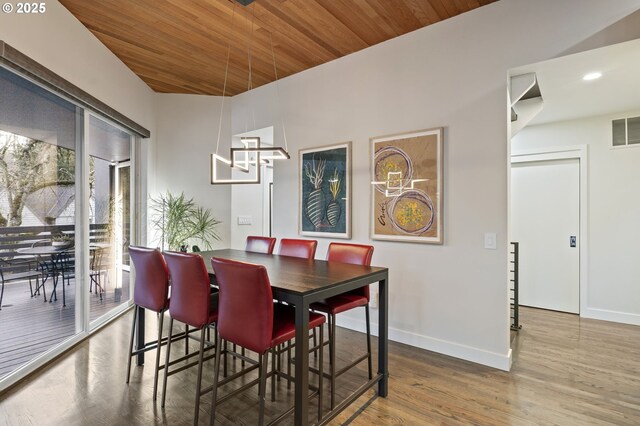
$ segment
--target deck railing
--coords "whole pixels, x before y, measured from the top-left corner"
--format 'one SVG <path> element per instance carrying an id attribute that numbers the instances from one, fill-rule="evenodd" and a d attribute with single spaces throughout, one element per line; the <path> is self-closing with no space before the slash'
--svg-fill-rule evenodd
<path id="1" fill-rule="evenodd" d="M 63 235 L 67 236 L 72 240 L 74 237 L 75 225 L 50 225 L 48 226 L 29 226 L 7 227 L 0 227 L 0 256 L 4 259 L 10 260 L 16 256 L 22 256 L 17 250 L 21 248 L 27 248 L 32 247 L 34 243 L 50 246 L 55 236 Z M 90 243 L 108 241 L 109 224 L 90 224 Z M 14 263 L 9 267 L 4 268 L 3 271 L 10 272 L 16 272 L 24 270 L 30 266 L 18 263 Z"/>

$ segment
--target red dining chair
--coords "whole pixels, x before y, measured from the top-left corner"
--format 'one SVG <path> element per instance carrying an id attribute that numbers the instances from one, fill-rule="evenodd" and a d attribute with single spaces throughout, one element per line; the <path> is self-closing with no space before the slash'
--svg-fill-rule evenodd
<path id="1" fill-rule="evenodd" d="M 317 245 L 317 240 L 289 239 L 281 239 L 278 254 L 284 256 L 288 256 L 309 259 L 313 259 L 315 256 Z"/>
<path id="2" fill-rule="evenodd" d="M 265 397 L 267 376 L 276 374 L 274 368 L 275 348 L 279 345 L 292 340 L 295 336 L 295 311 L 291 306 L 274 303 L 268 274 L 264 266 L 224 259 L 212 258 L 211 262 L 219 284 L 219 314 L 217 326 L 216 347 L 221 347 L 223 341 L 228 341 L 257 353 L 259 357 L 258 365 L 259 375 L 259 425 L 264 423 Z M 216 351 L 213 391 L 210 424 L 214 424 L 217 405 L 217 389 L 221 355 L 220 351 Z M 318 421 L 322 418 L 322 346 L 320 346 L 318 393 Z M 309 312 L 309 329 L 319 327 L 322 337 L 322 326 L 325 321 L 324 315 Z M 224 400 L 256 384 L 252 382 L 224 396 Z M 272 352 L 272 372 L 267 374 L 269 352 Z M 272 400 L 275 395 L 272 380 Z"/>
<path id="3" fill-rule="evenodd" d="M 217 299 L 218 293 L 210 293 L 210 287 L 209 276 L 203 259 L 199 254 L 176 252 L 165 252 L 164 256 L 168 267 L 171 284 L 171 299 L 169 307 L 170 319 L 169 332 L 164 373 L 162 400 L 162 407 L 165 406 L 166 389 L 168 376 L 181 371 L 195 363 L 177 368 L 173 371 L 169 372 L 170 362 L 171 340 L 174 319 L 196 329 L 201 330 L 196 389 L 196 398 L 194 420 L 194 424 L 198 423 L 202 375 L 202 367 L 204 359 L 205 333 L 206 329 L 218 319 Z M 219 346 L 213 346 L 218 351 Z"/>
<path id="4" fill-rule="evenodd" d="M 245 251 L 261 253 L 272 254 L 276 243 L 276 238 L 269 237 L 253 236 L 247 236 Z"/>
<path id="5" fill-rule="evenodd" d="M 372 367 L 370 321 L 369 301 L 370 297 L 368 284 L 366 286 L 311 304 L 310 308 L 315 311 L 322 312 L 328 315 L 330 362 L 330 370 L 331 392 L 330 405 L 332 410 L 335 405 L 335 382 L 336 378 L 365 359 L 368 359 L 368 378 L 372 380 Z M 335 355 L 336 315 L 364 305 L 366 317 L 367 353 L 353 361 L 353 362 L 336 373 Z M 348 263 L 369 266 L 371 262 L 374 246 L 342 243 L 330 243 L 327 254 L 327 261 L 332 262 Z"/>
<path id="6" fill-rule="evenodd" d="M 163 340 L 162 336 L 164 313 L 168 308 L 169 304 L 168 295 L 168 273 L 167 266 L 159 250 L 142 247 L 130 246 L 129 253 L 135 269 L 134 304 L 134 313 L 130 341 L 126 384 L 130 381 L 131 359 L 135 356 L 152 349 L 157 349 L 154 376 L 153 399 L 156 400 L 159 369 L 160 352 Z M 133 346 L 136 325 L 138 314 L 138 308 L 143 308 L 155 312 L 158 318 L 158 326 L 157 341 L 146 343 L 142 347 L 134 351 Z"/>

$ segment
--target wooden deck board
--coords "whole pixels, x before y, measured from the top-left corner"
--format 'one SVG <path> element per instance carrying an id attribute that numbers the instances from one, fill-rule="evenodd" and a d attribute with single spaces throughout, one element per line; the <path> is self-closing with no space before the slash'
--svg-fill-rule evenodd
<path id="1" fill-rule="evenodd" d="M 42 293 L 31 298 L 28 281 L 6 283 L 0 316 L 0 378 L 75 334 L 75 308 L 75 280 L 71 279 L 70 285 L 65 285 L 66 301 L 66 307 L 62 307 L 62 282 L 58 283 L 57 291 L 58 301 L 49 302 L 53 286 L 51 279 L 46 282 L 47 303 L 45 302 Z M 120 304 L 114 300 L 114 289 L 107 287 L 107 291 L 103 296 L 103 300 L 95 293 L 90 294 L 91 311 L 91 320 L 97 318 Z M 123 294 L 128 294 L 128 278 L 123 284 Z"/>

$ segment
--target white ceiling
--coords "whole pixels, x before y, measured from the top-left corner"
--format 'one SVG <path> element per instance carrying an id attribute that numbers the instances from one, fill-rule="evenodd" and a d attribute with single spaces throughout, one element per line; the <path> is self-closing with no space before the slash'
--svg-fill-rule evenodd
<path id="1" fill-rule="evenodd" d="M 532 72 L 536 73 L 544 104 L 542 111 L 528 125 L 532 125 L 623 112 L 640 111 L 640 39 L 571 55 L 512 69 L 510 75 L 517 75 Z M 602 72 L 602 77 L 592 81 L 583 81 L 582 77 L 586 74 L 595 71 Z"/>

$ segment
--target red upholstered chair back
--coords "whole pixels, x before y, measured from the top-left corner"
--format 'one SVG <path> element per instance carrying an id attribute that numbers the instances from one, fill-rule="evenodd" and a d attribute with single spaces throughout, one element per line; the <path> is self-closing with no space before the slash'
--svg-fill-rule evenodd
<path id="1" fill-rule="evenodd" d="M 265 266 L 212 257 L 211 262 L 214 269 L 219 287 L 218 320 L 217 326 L 220 336 L 224 339 L 258 353 L 263 353 L 271 347 L 273 328 L 273 300 L 271 287 Z"/>
<path id="2" fill-rule="evenodd" d="M 168 290 L 168 280 L 169 276 L 166 264 L 160 250 L 143 247 L 129 246 L 129 253 L 135 269 L 134 303 L 139 306 L 157 312 L 161 311 L 167 307 Z"/>
<path id="3" fill-rule="evenodd" d="M 329 246 L 327 253 L 327 261 L 362 265 L 366 266 L 370 266 L 374 248 L 374 246 L 343 243 L 338 243 L 332 242 Z M 369 287 L 368 285 L 352 291 L 349 293 L 365 296 L 369 301 Z"/>
<path id="4" fill-rule="evenodd" d="M 247 236 L 245 251 L 255 252 L 259 253 L 272 254 L 276 243 L 276 238 L 255 236 Z"/>
<path id="5" fill-rule="evenodd" d="M 210 306 L 210 281 L 203 258 L 199 254 L 189 253 L 165 252 L 164 254 L 168 267 L 171 283 L 171 298 L 169 311 L 172 318 L 179 321 L 197 328 L 201 328 L 209 322 Z"/>
<path id="6" fill-rule="evenodd" d="M 317 240 L 288 239 L 280 239 L 279 255 L 295 257 L 307 259 L 314 259 L 317 246 Z"/>

